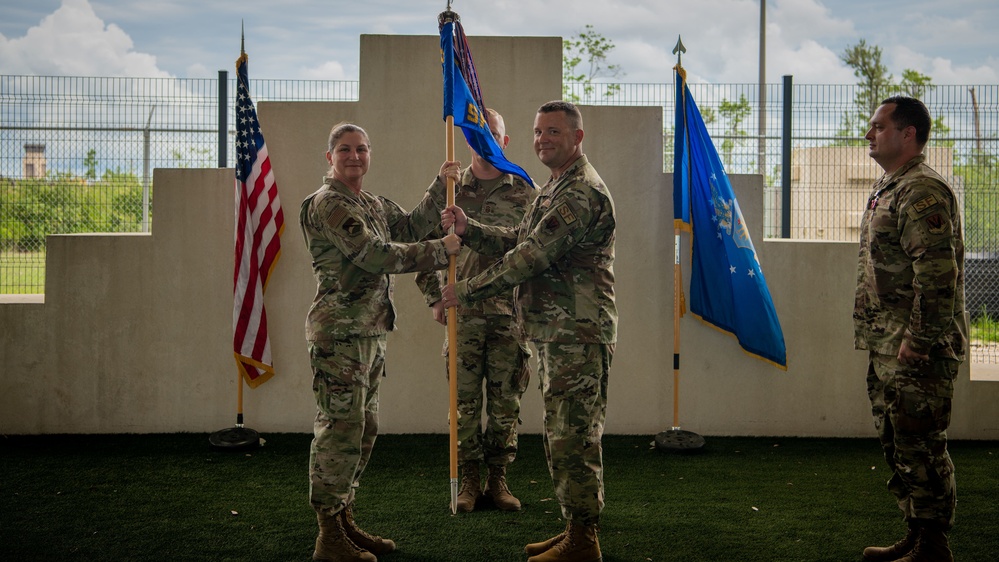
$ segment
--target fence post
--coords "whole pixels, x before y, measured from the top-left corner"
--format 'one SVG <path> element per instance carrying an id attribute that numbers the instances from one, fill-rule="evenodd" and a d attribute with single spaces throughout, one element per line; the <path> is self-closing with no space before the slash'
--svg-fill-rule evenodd
<path id="1" fill-rule="evenodd" d="M 228 128 L 227 119 L 228 115 L 227 102 L 228 97 L 227 93 L 228 75 L 227 70 L 218 70 L 218 168 L 227 168 L 227 142 Z"/>
<path id="2" fill-rule="evenodd" d="M 142 197 L 142 232 L 149 232 L 149 220 L 150 178 L 150 166 L 151 122 L 156 105 L 151 105 L 146 125 L 143 131 L 143 173 L 142 186 L 143 190 Z"/>
<path id="3" fill-rule="evenodd" d="M 792 113 L 793 91 L 792 87 L 793 79 L 792 75 L 783 75 L 783 82 L 782 150 L 781 165 L 782 175 L 781 179 L 782 189 L 781 218 L 781 237 L 786 239 L 791 238 L 791 172 L 792 150 Z"/>

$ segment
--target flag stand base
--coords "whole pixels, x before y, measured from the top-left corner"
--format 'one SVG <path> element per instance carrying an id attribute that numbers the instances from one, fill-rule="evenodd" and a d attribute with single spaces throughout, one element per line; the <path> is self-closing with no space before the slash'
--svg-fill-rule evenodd
<path id="1" fill-rule="evenodd" d="M 661 451 L 667 452 L 688 453 L 702 451 L 705 445 L 705 439 L 701 436 L 693 432 L 682 430 L 677 427 L 658 433 L 654 439 L 656 448 Z"/>
<path id="2" fill-rule="evenodd" d="M 212 450 L 231 451 L 236 452 L 250 450 L 260 447 L 260 437 L 257 431 L 238 425 L 234 427 L 217 431 L 211 434 L 209 438 L 209 443 Z"/>

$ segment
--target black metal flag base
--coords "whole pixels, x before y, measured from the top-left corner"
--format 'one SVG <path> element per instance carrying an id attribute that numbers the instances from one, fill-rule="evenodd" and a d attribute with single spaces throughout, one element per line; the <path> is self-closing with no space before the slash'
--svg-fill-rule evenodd
<path id="1" fill-rule="evenodd" d="M 257 431 L 240 426 L 229 428 L 217 431 L 211 434 L 209 438 L 210 447 L 214 450 L 237 451 L 244 451 L 258 448 L 260 445 L 260 437 Z"/>
<path id="2" fill-rule="evenodd" d="M 706 440 L 698 434 L 675 428 L 658 433 L 655 437 L 655 445 L 658 450 L 666 452 L 678 452 L 682 453 L 697 452 L 703 449 Z"/>

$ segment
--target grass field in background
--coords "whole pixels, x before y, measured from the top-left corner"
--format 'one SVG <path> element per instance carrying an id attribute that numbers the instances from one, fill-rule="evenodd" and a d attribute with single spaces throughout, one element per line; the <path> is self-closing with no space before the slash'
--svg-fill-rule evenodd
<path id="1" fill-rule="evenodd" d="M 91 561 L 151 560 L 261 562 L 310 560 L 316 533 L 315 515 L 308 504 L 308 434 L 264 434 L 265 447 L 246 453 L 210 451 L 207 434 L 0 436 L 0 560 L 48 560 Z M 605 562 L 704 562 L 859 561 L 865 545 L 893 543 L 905 531 L 899 512 L 885 485 L 888 475 L 876 439 L 754 438 L 709 437 L 702 453 L 666 454 L 651 447 L 652 436 L 605 436 L 606 503 L 599 535 Z M 521 512 L 503 513 L 484 503 L 473 514 L 449 514 L 448 448 L 446 435 L 386 435 L 380 437 L 356 498 L 355 518 L 363 528 L 396 540 L 399 551 L 379 558 L 383 562 L 505 562 L 526 560 L 522 545 L 556 534 L 563 526 L 546 467 L 541 437 L 522 434 L 520 454 L 508 473 L 511 489 L 524 503 Z M 993 561 L 999 548 L 999 442 L 961 441 L 951 443 L 958 484 L 957 523 L 950 540 L 958 561 Z"/>
<path id="2" fill-rule="evenodd" d="M 39 294 L 44 293 L 45 277 L 45 251 L 29 252 L 6 251 L 0 251 L 0 294 Z"/>
<path id="3" fill-rule="evenodd" d="M 976 340 L 980 342 L 989 343 L 999 342 L 999 321 L 992 319 L 988 314 L 983 314 L 972 322 L 970 328 L 970 337 L 972 341 Z"/>

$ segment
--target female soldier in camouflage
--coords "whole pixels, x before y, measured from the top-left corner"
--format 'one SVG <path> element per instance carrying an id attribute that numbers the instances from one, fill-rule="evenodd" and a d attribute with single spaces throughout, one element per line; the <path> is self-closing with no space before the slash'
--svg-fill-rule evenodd
<path id="1" fill-rule="evenodd" d="M 362 183 L 370 162 L 370 144 L 366 131 L 355 125 L 343 123 L 334 126 L 329 137 L 327 159 L 331 167 L 319 190 L 303 200 L 299 219 L 317 278 L 317 292 L 307 318 L 306 328 L 317 408 L 310 458 L 310 502 L 318 515 L 319 531 L 313 559 L 333 561 L 376 561 L 376 556 L 396 549 L 393 541 L 366 533 L 355 525 L 351 510 L 356 488 L 371 454 L 378 430 L 378 389 L 383 374 L 387 333 L 395 328 L 395 311 L 392 300 L 393 274 L 446 268 L 449 256 L 460 251 L 460 239 L 453 234 L 437 240 L 419 241 L 440 222 L 439 204 L 427 197 L 409 214 L 391 201 L 362 190 Z"/>

